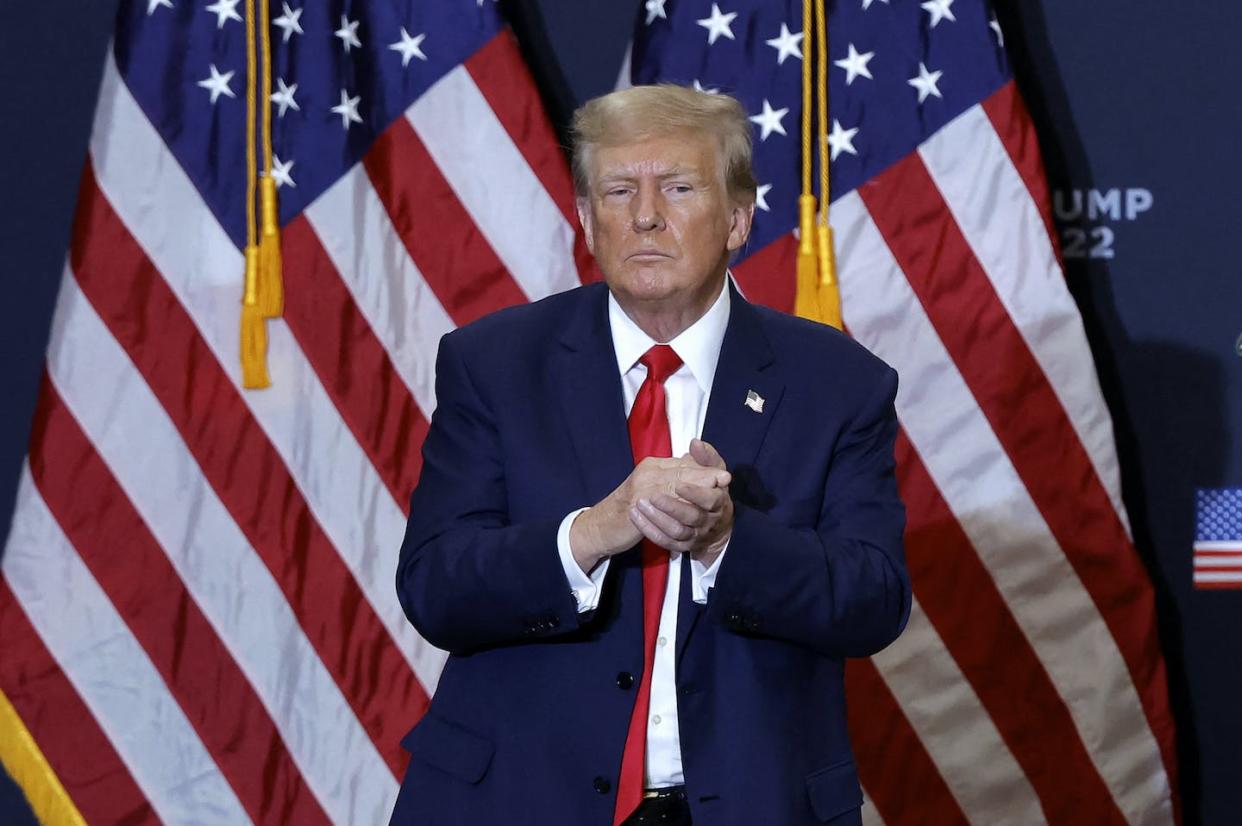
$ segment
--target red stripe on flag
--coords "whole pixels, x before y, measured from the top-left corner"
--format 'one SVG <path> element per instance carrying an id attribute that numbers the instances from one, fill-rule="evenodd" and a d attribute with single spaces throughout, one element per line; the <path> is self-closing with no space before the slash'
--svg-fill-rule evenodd
<path id="1" fill-rule="evenodd" d="M 147 655 L 250 816 L 258 823 L 328 823 L 328 817 L 307 788 L 276 726 L 140 516 L 93 447 L 45 373 L 31 437 L 30 465 L 34 481 L 58 524 Z"/>
<path id="2" fill-rule="evenodd" d="M 41 640 L 4 577 L 0 577 L 0 688 L 14 707 L 65 790 L 86 821 L 93 824 L 159 824 L 158 817 L 94 717 Z"/>
<path id="3" fill-rule="evenodd" d="M 508 29 L 503 29 L 463 64 L 498 119 L 528 164 L 575 231 L 574 256 L 581 279 L 584 283 L 600 280 L 601 275 L 586 245 L 583 232 L 577 218 L 572 177 L 559 141 L 545 113 L 541 98 L 523 59 L 517 41 Z"/>
<path id="4" fill-rule="evenodd" d="M 1155 627 L 1154 598 L 1150 583 L 1124 528 L 1077 435 L 1044 374 L 1004 308 L 917 153 L 912 153 L 859 189 L 864 202 L 1029 493 L 1103 617 L 1124 658 L 1159 747 L 1172 788 L 1176 788 L 1175 734 L 1168 700 L 1166 676 Z"/>
<path id="5" fill-rule="evenodd" d="M 788 313 L 793 313 L 795 302 L 797 248 L 798 242 L 791 232 L 778 238 L 730 269 L 748 300 Z"/>
<path id="6" fill-rule="evenodd" d="M 428 422 L 365 317 L 361 313 L 303 213 L 282 230 L 285 290 L 285 320 L 342 417 L 404 512 L 408 511 L 408 502 L 421 470 L 421 445 L 428 428 Z"/>
<path id="7" fill-rule="evenodd" d="M 398 740 L 429 704 L 427 695 L 305 502 L 293 478 L 180 303 L 112 209 L 98 187 L 89 161 L 83 173 L 71 249 L 71 265 L 83 291 L 156 395 L 223 504 L 276 579 L 306 635 L 396 777 L 402 773 L 407 760 Z"/>
<path id="8" fill-rule="evenodd" d="M 1083 822 L 1097 824 L 1125 824 L 1125 819 L 1086 750 L 1071 715 L 1005 602 L 903 431 L 896 443 L 899 485 L 908 518 L 905 542 L 907 565 L 919 603 L 949 649 L 1033 787 L 1050 823 Z"/>
<path id="9" fill-rule="evenodd" d="M 525 296 L 460 201 L 407 119 L 401 116 L 382 133 L 362 160 L 372 183 L 408 253 L 456 326 L 461 326 L 497 309 L 528 302 Z"/>
<path id="10" fill-rule="evenodd" d="M 1024 182 L 1043 220 L 1058 262 L 1063 265 L 1060 246 L 1051 210 L 1051 198 L 1036 132 L 1028 111 L 1012 79 L 982 102 L 982 107 L 1010 157 L 1019 175 Z"/>
<path id="11" fill-rule="evenodd" d="M 1242 589 L 1242 579 L 1235 581 L 1223 581 L 1203 582 L 1197 581 L 1193 584 L 1196 590 L 1223 590 Z"/>
<path id="12" fill-rule="evenodd" d="M 944 826 L 967 823 L 966 817 L 874 664 L 868 659 L 846 660 L 845 677 L 849 733 L 860 781 L 883 820 L 889 823 L 923 823 Z"/>
<path id="13" fill-rule="evenodd" d="M 1224 548 L 1202 549 L 1198 548 L 1194 549 L 1194 553 L 1195 557 L 1213 558 L 1214 557 L 1230 557 L 1242 554 L 1242 543 L 1231 547 Z"/>

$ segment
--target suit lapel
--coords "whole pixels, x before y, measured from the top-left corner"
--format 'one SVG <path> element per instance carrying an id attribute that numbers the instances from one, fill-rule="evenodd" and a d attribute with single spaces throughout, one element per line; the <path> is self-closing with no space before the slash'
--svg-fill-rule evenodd
<path id="1" fill-rule="evenodd" d="M 773 354 L 761 326 L 758 312 L 735 290 L 730 281 L 731 297 L 730 314 L 712 387 L 703 432 L 703 439 L 716 447 L 736 479 L 749 472 L 783 395 L 784 384 L 769 367 L 773 364 Z M 689 598 L 688 582 L 683 584 L 678 620 L 677 656 L 680 657 L 703 611 Z M 687 563 L 684 571 L 688 581 L 690 569 Z M 748 395 L 753 393 L 751 404 L 747 404 Z"/>
<path id="2" fill-rule="evenodd" d="M 583 481 L 588 504 L 596 503 L 615 488 L 634 469 L 624 409 L 624 400 L 607 314 L 607 290 L 602 283 L 583 288 L 583 306 L 568 323 L 560 336 L 562 347 L 552 373 L 559 395 L 559 401 Z"/>

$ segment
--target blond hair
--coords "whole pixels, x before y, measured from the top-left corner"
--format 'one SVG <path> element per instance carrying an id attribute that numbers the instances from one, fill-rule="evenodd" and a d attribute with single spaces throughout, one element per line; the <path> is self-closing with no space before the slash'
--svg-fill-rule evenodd
<path id="1" fill-rule="evenodd" d="M 701 92 L 691 87 L 665 83 L 638 86 L 616 91 L 588 101 L 574 113 L 572 124 L 573 149 L 572 166 L 575 190 L 580 197 L 589 192 L 589 158 L 592 148 L 600 146 L 614 146 L 685 132 L 713 135 L 718 139 L 721 165 L 728 194 L 735 202 L 754 203 L 757 184 L 752 169 L 752 133 L 744 108 L 735 98 L 725 94 Z"/>

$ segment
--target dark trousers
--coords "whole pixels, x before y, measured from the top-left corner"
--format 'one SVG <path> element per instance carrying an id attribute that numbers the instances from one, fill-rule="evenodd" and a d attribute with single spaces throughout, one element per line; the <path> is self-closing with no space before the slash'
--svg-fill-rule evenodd
<path id="1" fill-rule="evenodd" d="M 684 787 L 673 787 L 667 790 L 661 790 L 659 796 L 644 798 L 633 814 L 623 822 L 623 826 L 691 826 L 690 811 Z"/>

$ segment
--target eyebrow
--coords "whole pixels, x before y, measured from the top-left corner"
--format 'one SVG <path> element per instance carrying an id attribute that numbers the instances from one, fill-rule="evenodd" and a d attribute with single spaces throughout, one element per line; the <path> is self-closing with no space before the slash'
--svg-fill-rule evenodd
<path id="1" fill-rule="evenodd" d="M 696 170 L 676 167 L 656 176 L 658 180 L 665 180 L 671 178 L 686 176 L 699 177 L 703 177 L 701 173 Z M 626 181 L 633 180 L 638 176 L 628 172 L 618 172 L 612 174 L 602 175 L 598 178 L 598 182 Z"/>

